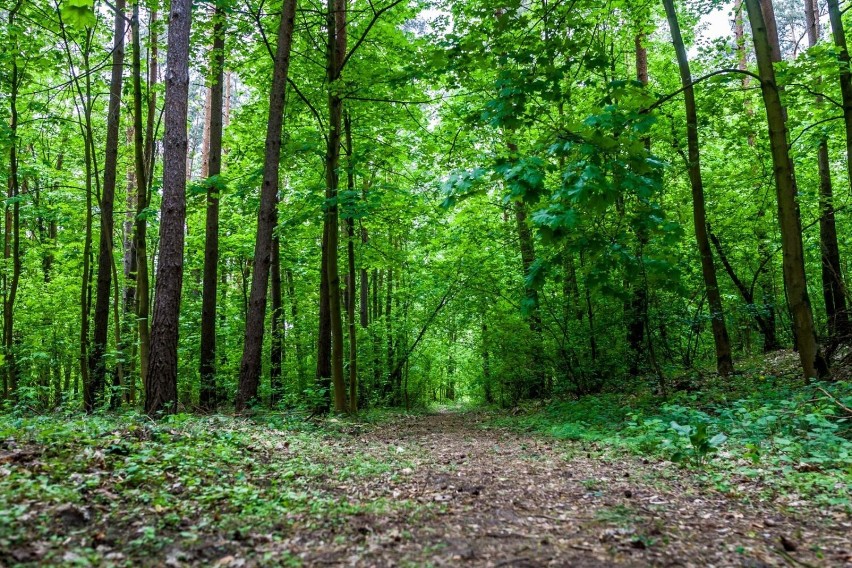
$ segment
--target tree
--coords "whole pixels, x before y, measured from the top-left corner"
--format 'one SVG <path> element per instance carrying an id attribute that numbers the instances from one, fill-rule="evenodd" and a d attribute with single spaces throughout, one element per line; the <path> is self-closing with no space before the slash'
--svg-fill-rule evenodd
<path id="1" fill-rule="evenodd" d="M 852 329 L 846 305 L 846 292 L 843 280 L 837 233 L 828 141 L 824 135 L 820 140 L 817 155 L 819 176 L 820 238 L 823 298 L 825 303 L 829 334 L 829 346 L 835 346 L 852 338 Z M 819 12 L 815 0 L 805 0 L 805 12 L 809 47 L 813 47 L 817 44 L 819 36 Z M 823 102 L 822 97 L 817 97 L 816 106 L 822 106 Z"/>
<path id="2" fill-rule="evenodd" d="M 9 129 L 10 135 L 8 187 L 5 217 L 4 258 L 7 264 L 11 261 L 12 267 L 11 278 L 4 273 L 4 308 L 3 312 L 4 320 L 3 332 L 4 354 L 7 359 L 6 372 L 3 377 L 3 394 L 17 394 L 19 373 L 16 362 L 14 340 L 14 310 L 21 272 L 20 241 L 20 183 L 18 167 L 18 96 L 21 78 L 17 58 L 18 35 L 15 31 L 16 18 L 23 2 L 18 1 L 8 13 L 8 21 L 10 33 L 14 39 L 12 54 L 9 97 L 10 117 Z"/>
<path id="3" fill-rule="evenodd" d="M 219 255 L 219 203 L 222 184 L 219 178 L 221 171 L 223 126 L 225 37 L 226 32 L 225 11 L 221 3 L 217 3 L 214 14 L 213 47 L 211 62 L 209 141 L 207 153 L 207 197 L 201 326 L 200 367 L 201 386 L 200 391 L 200 405 L 206 409 L 214 409 L 217 403 L 216 358 L 216 309 Z"/>
<path id="4" fill-rule="evenodd" d="M 708 234 L 703 184 L 700 161 L 698 122 L 692 76 L 675 9 L 673 0 L 663 0 L 676 53 L 684 92 L 687 129 L 688 161 L 689 178 L 692 190 L 694 228 L 701 262 L 702 273 L 710 311 L 716 352 L 716 367 L 719 374 L 725 376 L 734 372 L 730 344 L 719 287 Z"/>
<path id="5" fill-rule="evenodd" d="M 347 411 L 346 392 L 343 371 L 344 340 L 341 307 L 340 277 L 338 267 L 339 221 L 339 208 L 338 201 L 340 151 L 342 132 L 343 99 L 337 91 L 346 53 L 346 0 L 329 0 L 327 20 L 328 38 L 328 75 L 329 95 L 328 99 L 329 117 L 329 130 L 327 141 L 325 172 L 326 176 L 326 221 L 328 240 L 328 250 L 324 269 L 327 274 L 331 337 L 331 372 L 334 395 L 334 410 L 338 412 Z"/>
<path id="6" fill-rule="evenodd" d="M 261 368 L 261 361 L 267 293 L 273 240 L 273 231 L 275 226 L 281 145 L 285 97 L 293 35 L 296 4 L 296 0 L 285 0 L 278 29 L 277 44 L 269 102 L 269 117 L 266 136 L 263 178 L 255 244 L 252 285 L 246 324 L 242 359 L 240 367 L 239 384 L 235 405 L 237 411 L 241 411 L 257 397 Z"/>
<path id="7" fill-rule="evenodd" d="M 745 0 L 752 32 L 759 73 L 760 84 L 766 113 L 774 172 L 783 257 L 783 270 L 787 299 L 792 315 L 796 342 L 804 375 L 809 378 L 821 376 L 826 372 L 826 366 L 817 344 L 805 273 L 801 223 L 793 165 L 788 152 L 786 113 L 781 101 L 779 88 L 774 71 L 772 50 L 762 9 L 759 0 Z"/>
<path id="8" fill-rule="evenodd" d="M 114 10 L 114 41 L 107 124 L 106 149 L 104 164 L 104 178 L 100 200 L 100 230 L 97 281 L 92 349 L 89 355 L 89 381 L 84 386 L 84 405 L 87 412 L 92 412 L 105 387 L 106 363 L 106 354 L 110 305 L 111 280 L 113 263 L 114 206 L 119 145 L 119 132 L 124 63 L 125 7 L 125 0 L 116 0 Z M 120 393 L 112 393 L 116 397 L 120 397 Z"/>
<path id="9" fill-rule="evenodd" d="M 186 214 L 187 127 L 189 74 L 189 51 L 191 20 L 191 0 L 172 0 L 169 21 L 164 118 L 163 193 L 161 212 L 160 237 L 151 338 L 150 366 L 145 386 L 145 410 L 147 414 L 174 413 L 177 409 L 178 326 L 179 322 L 183 276 L 184 223 Z"/>
<path id="10" fill-rule="evenodd" d="M 845 31 L 842 20 L 842 13 L 839 6 L 839 0 L 827 0 L 830 24 L 835 45 L 837 49 L 837 56 L 839 67 L 838 76 L 840 87 L 846 138 L 847 173 L 851 191 L 852 189 L 852 67 Z"/>

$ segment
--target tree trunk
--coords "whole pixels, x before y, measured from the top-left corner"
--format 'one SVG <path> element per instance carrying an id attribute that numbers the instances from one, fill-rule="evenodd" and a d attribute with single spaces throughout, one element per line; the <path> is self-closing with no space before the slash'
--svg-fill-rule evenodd
<path id="1" fill-rule="evenodd" d="M 288 294 L 291 306 L 291 325 L 293 330 L 295 359 L 298 380 L 299 382 L 297 392 L 301 392 L 306 386 L 303 363 L 302 344 L 302 340 L 300 331 L 301 327 L 298 321 L 298 304 L 295 292 L 295 287 L 292 269 L 285 270 L 285 276 Z"/>
<path id="2" fill-rule="evenodd" d="M 133 7 L 133 16 L 131 21 L 132 35 L 132 67 L 134 118 L 134 164 L 137 189 L 133 244 L 135 263 L 135 271 L 130 277 L 135 283 L 135 309 L 136 313 L 139 357 L 139 373 L 144 391 L 147 381 L 149 364 L 150 340 L 149 308 L 150 304 L 147 246 L 147 221 L 145 215 L 148 206 L 150 181 L 153 167 L 154 127 L 154 117 L 156 106 L 154 86 L 157 80 L 157 37 L 155 29 L 157 14 L 155 10 L 151 12 L 149 24 L 150 34 L 149 38 L 150 50 L 148 85 L 148 102 L 146 126 L 143 138 L 141 72 L 141 43 L 139 29 L 139 7 L 137 1 Z"/>
<path id="3" fill-rule="evenodd" d="M 319 317 L 317 345 L 316 380 L 318 388 L 326 391 L 318 410 L 326 412 L 330 409 L 331 383 L 331 340 L 330 305 L 328 275 L 326 268 L 329 251 L 328 238 L 328 225 L 324 220 L 321 247 L 321 256 Z"/>
<path id="4" fill-rule="evenodd" d="M 202 302 L 200 355 L 200 407 L 206 410 L 214 410 L 218 402 L 216 372 L 216 312 L 219 256 L 219 219 L 220 183 L 208 181 L 205 235 Z M 210 112 L 207 130 L 208 136 L 208 143 L 204 168 L 205 178 L 213 178 L 221 174 L 223 124 L 224 70 L 226 19 L 225 11 L 218 3 L 214 12 L 213 47 L 211 62 Z"/>
<path id="5" fill-rule="evenodd" d="M 328 251 L 325 268 L 328 275 L 328 289 L 332 344 L 331 361 L 331 371 L 334 394 L 334 410 L 338 412 L 346 412 L 346 391 L 343 367 L 344 342 L 341 307 L 340 280 L 338 265 L 339 220 L 339 207 L 337 203 L 339 183 L 339 164 L 342 127 L 342 99 L 336 90 L 346 52 L 346 0 L 329 0 L 327 19 L 328 39 L 329 131 L 326 158 L 326 223 L 328 227 Z"/>
<path id="6" fill-rule="evenodd" d="M 178 363 L 177 354 L 183 270 L 184 229 L 186 210 L 185 190 L 186 186 L 187 124 L 189 71 L 189 50 L 191 19 L 191 0 L 172 0 L 169 19 L 164 124 L 163 187 L 156 284 L 152 326 L 149 375 L 146 384 L 145 412 L 151 416 L 161 412 L 174 413 L 177 409 L 177 379 Z"/>
<path id="7" fill-rule="evenodd" d="M 285 0 L 278 31 L 276 56 L 274 65 L 265 148 L 264 167 L 255 249 L 252 284 L 246 323 L 243 354 L 240 367 L 239 384 L 235 405 L 237 411 L 241 411 L 256 398 L 261 370 L 261 359 L 274 227 L 276 220 L 277 198 L 281 149 L 281 141 L 286 90 L 295 17 L 296 0 Z"/>
<path id="8" fill-rule="evenodd" d="M 271 280 L 270 284 L 271 302 L 271 335 L 270 358 L 270 379 L 271 395 L 270 402 L 273 407 L 281 401 L 283 393 L 282 371 L 283 353 L 284 324 L 282 306 L 280 243 L 279 236 L 274 233 L 272 242 L 271 257 Z"/>
<path id="9" fill-rule="evenodd" d="M 724 377 L 734 372 L 730 342 L 725 322 L 724 312 L 711 248 L 707 233 L 707 226 L 703 183 L 700 166 L 698 123 L 694 92 L 687 54 L 681 35 L 673 0 L 663 0 L 678 61 L 682 84 L 684 88 L 689 163 L 688 167 L 692 191 L 695 232 L 700 256 L 702 271 L 710 311 L 715 347 L 717 372 Z"/>
<path id="10" fill-rule="evenodd" d="M 362 328 L 368 328 L 369 324 L 370 302 L 370 293 L 368 271 L 363 265 L 363 257 L 362 259 L 362 266 L 360 270 L 360 324 Z M 361 242 L 363 248 L 368 242 L 368 233 L 366 228 L 361 226 Z"/>
<path id="11" fill-rule="evenodd" d="M 852 70 L 845 32 L 842 21 L 842 13 L 840 9 L 838 0 L 827 0 L 830 23 L 835 45 L 838 51 L 839 71 L 839 79 L 842 101 L 846 138 L 847 172 L 849 183 L 852 190 Z"/>
<path id="12" fill-rule="evenodd" d="M 760 0 L 745 0 L 751 26 L 767 119 L 775 178 L 783 256 L 783 269 L 787 299 L 793 318 L 793 325 L 804 375 L 808 378 L 821 376 L 828 370 L 817 345 L 810 302 L 808 296 L 804 260 L 801 226 L 793 164 L 788 153 L 787 125 L 773 66 L 773 57 Z"/>
<path id="13" fill-rule="evenodd" d="M 10 280 L 4 275 L 4 325 L 3 329 L 4 353 L 6 358 L 4 380 L 4 395 L 16 396 L 18 387 L 18 374 L 14 346 L 14 309 L 21 269 L 20 246 L 20 205 L 17 198 L 19 194 L 18 149 L 18 111 L 17 104 L 20 76 L 15 53 L 17 49 L 17 38 L 12 49 L 12 66 L 10 91 L 9 95 L 10 113 L 9 133 L 10 137 L 8 187 L 7 197 L 14 201 L 13 205 L 6 204 L 5 225 L 4 259 L 8 267 L 11 259 L 12 273 Z M 9 28 L 15 27 L 15 20 L 20 3 L 8 13 Z M 18 34 L 13 34 L 16 39 Z"/>
<path id="14" fill-rule="evenodd" d="M 627 312 L 628 316 L 627 334 L 628 342 L 632 355 L 629 367 L 629 376 L 637 376 L 640 372 L 640 365 L 645 356 L 645 317 L 647 310 L 647 291 L 644 285 L 637 285 L 634 281 L 631 297 L 627 303 Z M 635 60 L 637 81 L 644 87 L 648 86 L 649 79 L 647 51 L 643 44 L 645 36 L 643 32 L 635 36 Z M 647 243 L 647 236 L 638 232 L 638 257 L 641 261 L 644 247 Z M 650 149 L 650 138 L 645 138 L 645 147 Z"/>
<path id="15" fill-rule="evenodd" d="M 822 287 L 828 326 L 830 346 L 836 346 L 850 339 L 850 321 L 846 304 L 846 293 L 841 270 L 841 262 L 837 237 L 833 191 L 827 138 L 823 137 L 818 148 L 819 193 L 820 215 L 819 220 L 820 230 Z M 809 47 L 814 47 L 819 39 L 819 10 L 815 0 L 805 0 L 805 15 Z M 819 108 L 824 101 L 818 96 L 815 103 Z"/>
<path id="16" fill-rule="evenodd" d="M 346 217 L 347 235 L 347 251 L 348 267 L 347 306 L 349 345 L 349 410 L 351 414 L 357 414 L 358 410 L 357 383 L 357 339 L 355 315 L 355 307 L 356 295 L 355 291 L 356 273 L 354 244 L 355 236 L 354 220 L 351 214 Z M 347 169 L 347 188 L 352 196 L 355 190 L 355 182 L 353 160 L 353 148 L 351 122 L 351 117 L 347 114 L 345 118 Z"/>
<path id="17" fill-rule="evenodd" d="M 104 174 L 100 203 L 100 231 L 98 265 L 92 348 L 89 357 L 89 381 L 84 387 L 84 407 L 87 412 L 92 412 L 105 389 L 106 361 L 110 304 L 111 279 L 113 260 L 114 205 L 117 171 L 121 101 L 124 63 L 125 7 L 125 0 L 115 0 L 114 42 L 112 56 L 112 70 L 108 108 Z"/>

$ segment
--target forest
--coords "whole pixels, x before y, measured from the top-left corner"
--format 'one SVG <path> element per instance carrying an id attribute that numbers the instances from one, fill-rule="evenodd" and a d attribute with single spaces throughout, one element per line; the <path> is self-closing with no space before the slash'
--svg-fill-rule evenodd
<path id="1" fill-rule="evenodd" d="M 554 565 L 839 566 L 852 562 L 852 296 L 848 285 L 852 239 L 852 68 L 847 41 L 852 3 L 829 0 L 0 0 L 0 178 L 3 184 L 2 343 L 0 350 L 0 567 L 47 565 L 429 565 L 536 566 Z"/>

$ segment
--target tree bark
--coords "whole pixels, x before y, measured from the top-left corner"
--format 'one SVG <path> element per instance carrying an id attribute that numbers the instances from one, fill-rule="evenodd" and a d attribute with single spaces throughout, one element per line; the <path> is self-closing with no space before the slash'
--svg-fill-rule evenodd
<path id="1" fill-rule="evenodd" d="M 92 348 L 89 357 L 89 381 L 84 387 L 84 407 L 87 412 L 92 412 L 105 390 L 106 360 L 110 304 L 111 279 L 113 260 L 114 206 L 118 156 L 121 101 L 124 68 L 125 0 L 115 0 L 114 39 L 112 57 L 112 69 L 107 118 L 107 127 L 103 183 L 100 202 L 100 229 L 98 265 Z"/>
<path id="2" fill-rule="evenodd" d="M 328 84 L 329 130 L 326 157 L 326 223 L 328 227 L 328 251 L 325 268 L 328 275 L 328 293 L 332 343 L 331 358 L 331 371 L 334 394 L 334 410 L 338 412 L 346 412 L 346 390 L 343 367 L 344 342 L 341 307 L 340 280 L 338 265 L 339 222 L 338 190 L 343 101 L 337 90 L 347 45 L 346 28 L 346 0 L 329 0 L 327 18 L 328 40 Z"/>
<path id="3" fill-rule="evenodd" d="M 629 367 L 629 375 L 636 376 L 640 373 L 640 365 L 645 356 L 645 318 L 647 310 L 647 301 L 648 295 L 644 285 L 634 282 L 631 297 L 626 304 L 628 317 L 627 336 L 632 355 Z M 644 33 L 638 33 L 635 38 L 635 61 L 637 81 L 645 88 L 649 83 L 648 60 L 647 51 L 643 43 L 645 37 Z M 637 257 L 641 260 L 644 248 L 648 237 L 637 230 L 638 244 Z M 645 145 L 650 151 L 650 138 L 645 138 Z"/>
<path id="4" fill-rule="evenodd" d="M 793 165 L 788 152 L 788 136 L 784 108 L 782 104 L 773 66 L 773 50 L 770 44 L 763 12 L 759 0 L 745 0 L 751 27 L 767 120 L 774 171 L 783 256 L 783 269 L 787 299 L 793 318 L 793 325 L 804 375 L 808 378 L 821 376 L 828 370 L 817 344 L 805 273 L 801 224 Z"/>
<path id="5" fill-rule="evenodd" d="M 707 233 L 707 225 L 703 181 L 701 172 L 697 113 L 691 73 L 686 51 L 681 34 L 673 0 L 663 0 L 678 62 L 682 84 L 684 88 L 688 151 L 689 162 L 688 167 L 693 199 L 693 214 L 696 238 L 701 262 L 702 272 L 711 318 L 716 356 L 716 365 L 718 373 L 723 376 L 730 375 L 734 371 L 732 359 L 730 341 L 727 330 L 721 296 L 719 289 L 712 252 Z"/>
<path id="6" fill-rule="evenodd" d="M 846 304 L 846 291 L 842 276 L 840 255 L 837 236 L 832 182 L 827 138 L 823 137 L 818 148 L 819 194 L 820 215 L 819 219 L 820 231 L 822 288 L 827 318 L 830 346 L 836 346 L 850 339 L 850 321 Z M 814 47 L 819 40 L 819 9 L 815 0 L 805 0 L 805 15 L 809 47 Z M 819 108 L 824 101 L 818 96 L 815 103 Z"/>
<path id="7" fill-rule="evenodd" d="M 316 373 L 316 381 L 319 388 L 326 391 L 321 403 L 320 411 L 326 412 L 330 409 L 331 383 L 331 343 L 330 300 L 329 295 L 328 272 L 326 268 L 329 251 L 328 236 L 328 225 L 324 220 L 321 248 L 320 293 L 318 316 L 319 320 L 318 325 Z"/>
<path id="8" fill-rule="evenodd" d="M 134 164 L 137 188 L 136 195 L 136 212 L 134 225 L 133 242 L 135 269 L 130 278 L 135 284 L 135 308 L 137 324 L 139 359 L 139 372 L 144 391 L 147 380 L 149 364 L 150 338 L 149 308 L 150 304 L 147 244 L 147 228 L 146 211 L 148 206 L 150 181 L 153 166 L 154 130 L 154 116 L 156 108 L 156 94 L 154 90 L 157 80 L 157 36 L 155 30 L 157 12 L 152 10 L 149 22 L 150 36 L 149 35 L 150 55 L 148 74 L 148 102 L 146 125 L 143 137 L 141 71 L 141 45 L 139 25 L 139 4 L 135 2 L 133 8 L 133 16 L 131 21 L 132 37 L 132 67 L 134 122 L 133 130 L 134 138 Z"/>
<path id="9" fill-rule="evenodd" d="M 191 0 L 172 0 L 169 17 L 165 104 L 164 113 L 164 166 L 159 251 L 151 336 L 150 366 L 146 389 L 145 412 L 150 415 L 177 412 L 177 379 L 178 363 L 177 354 L 183 270 L 184 229 L 186 210 L 186 172 L 189 69 L 189 50 L 191 19 Z"/>
<path id="10" fill-rule="evenodd" d="M 274 227 L 276 220 L 277 196 L 279 181 L 279 171 L 285 97 L 294 27 L 296 0 L 285 0 L 277 35 L 277 45 L 270 96 L 270 106 L 266 137 L 263 180 L 261 191 L 251 290 L 246 323 L 243 354 L 240 367 L 239 384 L 235 405 L 237 411 L 241 411 L 257 397 L 261 367 L 261 359 Z"/>
<path id="11" fill-rule="evenodd" d="M 283 393 L 282 370 L 283 357 L 284 323 L 282 304 L 282 292 L 280 246 L 280 240 L 278 235 L 274 233 L 272 242 L 271 257 L 271 280 L 270 284 L 271 302 L 271 335 L 270 358 L 270 379 L 271 395 L 270 402 L 273 407 L 281 401 Z"/>
<path id="12" fill-rule="evenodd" d="M 839 75 L 846 139 L 847 171 L 850 188 L 852 190 L 852 64 L 848 48 L 845 30 L 842 21 L 842 13 L 839 6 L 839 0 L 827 0 L 830 24 L 835 45 L 838 51 Z"/>
<path id="13" fill-rule="evenodd" d="M 349 412 L 356 415 L 358 411 L 357 382 L 357 337 L 355 315 L 356 287 L 356 273 L 354 243 L 355 237 L 354 219 L 351 214 L 346 217 L 347 237 L 347 258 L 348 262 L 347 311 L 349 343 Z M 345 134 L 347 165 L 347 188 L 351 195 L 354 195 L 355 187 L 355 181 L 353 165 L 353 147 L 351 121 L 351 117 L 347 114 L 345 118 Z M 363 304 L 363 291 L 362 293 L 362 306 Z"/>
<path id="14" fill-rule="evenodd" d="M 200 355 L 200 407 L 206 410 L 214 410 L 218 402 L 218 396 L 216 372 L 216 315 L 219 251 L 219 207 L 221 183 L 208 181 L 206 211 L 204 264 L 203 273 Z M 213 48 L 211 60 L 211 77 L 207 148 L 204 169 L 205 178 L 213 178 L 219 176 L 221 172 L 223 126 L 224 70 L 226 22 L 225 10 L 218 2 L 214 13 Z"/>
<path id="15" fill-rule="evenodd" d="M 18 391 L 18 372 L 15 354 L 14 327 L 15 301 L 18 291 L 18 282 L 21 276 L 20 231 L 20 204 L 17 198 L 20 192 L 18 172 L 18 89 L 21 78 L 16 53 L 18 41 L 15 33 L 15 44 L 12 48 L 12 71 L 10 79 L 9 100 L 9 130 L 11 141 L 9 148 L 9 177 L 7 197 L 15 202 L 11 206 L 6 202 L 6 212 L 5 241 L 3 249 L 3 256 L 7 266 L 11 260 L 12 274 L 10 279 L 4 273 L 3 318 L 3 346 L 6 359 L 6 371 L 3 377 L 3 394 L 15 397 Z M 17 13 L 21 5 L 20 1 L 9 13 L 9 27 L 14 28 Z"/>

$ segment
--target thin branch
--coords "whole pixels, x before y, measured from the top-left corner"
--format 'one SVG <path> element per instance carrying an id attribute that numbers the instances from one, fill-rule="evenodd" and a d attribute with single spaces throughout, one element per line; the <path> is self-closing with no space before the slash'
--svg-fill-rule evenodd
<path id="1" fill-rule="evenodd" d="M 788 146 L 788 149 L 792 148 L 795 143 L 809 130 L 813 128 L 822 124 L 836 120 L 842 119 L 844 118 L 843 114 L 838 116 L 835 116 L 815 122 L 802 129 L 802 131 L 792 140 Z"/>
<path id="2" fill-rule="evenodd" d="M 362 44 L 373 27 L 384 13 L 388 11 L 403 2 L 403 0 L 395 0 L 386 6 L 378 10 L 374 10 L 374 14 L 371 20 L 359 38 L 355 43 L 350 51 L 346 54 L 340 67 L 341 72 L 346 66 L 349 60 Z"/>
<path id="3" fill-rule="evenodd" d="M 760 77 L 756 74 L 746 70 L 734 69 L 725 68 L 709 73 L 695 80 L 688 85 L 681 88 L 659 99 L 652 105 L 639 112 L 645 114 L 657 108 L 685 91 L 702 82 L 715 76 L 726 74 L 739 74 L 746 75 L 761 81 Z"/>

